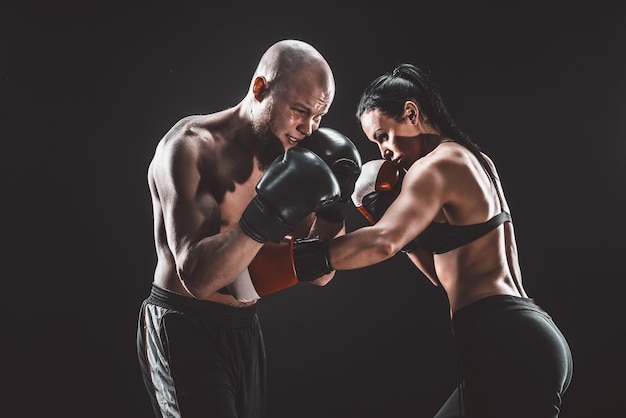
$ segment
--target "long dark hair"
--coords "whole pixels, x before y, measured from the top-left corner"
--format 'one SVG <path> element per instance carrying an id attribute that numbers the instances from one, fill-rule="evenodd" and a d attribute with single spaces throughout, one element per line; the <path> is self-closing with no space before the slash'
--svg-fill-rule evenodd
<path id="1" fill-rule="evenodd" d="M 471 140 L 468 134 L 463 131 L 458 127 L 445 106 L 437 90 L 427 74 L 413 64 L 404 63 L 399 65 L 391 71 L 379 76 L 368 85 L 361 95 L 357 107 L 356 115 L 359 125 L 362 114 L 367 111 L 378 110 L 383 114 L 398 121 L 403 120 L 404 106 L 405 102 L 410 100 L 416 103 L 420 111 L 419 115 L 421 122 L 426 122 L 437 129 L 446 137 L 462 145 L 475 155 L 495 184 L 497 184 L 494 173 L 482 154 L 480 147 Z"/>

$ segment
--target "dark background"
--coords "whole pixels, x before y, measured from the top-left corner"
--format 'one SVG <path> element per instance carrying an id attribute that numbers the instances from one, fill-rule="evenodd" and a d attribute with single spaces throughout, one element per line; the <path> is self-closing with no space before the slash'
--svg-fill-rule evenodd
<path id="1" fill-rule="evenodd" d="M 367 142 L 353 116 L 358 95 L 370 80 L 405 60 L 429 69 L 457 123 L 495 159 L 513 212 L 526 290 L 552 314 L 571 344 L 575 362 L 573 382 L 564 399 L 562 418 L 610 416 L 622 406 L 625 391 L 624 270 L 626 119 L 626 13 L 622 2 L 593 2 L 578 6 L 563 3 L 389 2 L 368 2 L 173 3 L 169 6 L 63 1 L 27 2 L 3 6 L 0 15 L 0 83 L 3 189 L 2 313 L 2 415 L 13 417 L 151 417 L 151 411 L 140 377 L 135 352 L 135 328 L 139 304 L 148 295 L 155 259 L 146 171 L 158 139 L 183 116 L 216 111 L 236 104 L 245 94 L 259 57 L 272 42 L 291 37 L 310 42 L 325 55 L 335 73 L 338 95 L 322 124 L 344 132 L 361 148 L 364 162 L 377 157 L 377 149 Z M 300 285 L 259 301 L 269 366 L 268 417 L 430 417 L 455 387 L 456 367 L 445 296 L 400 255 L 372 267 L 340 273 L 325 289 Z M 359 214 L 349 208 L 348 230 L 364 225 Z"/>

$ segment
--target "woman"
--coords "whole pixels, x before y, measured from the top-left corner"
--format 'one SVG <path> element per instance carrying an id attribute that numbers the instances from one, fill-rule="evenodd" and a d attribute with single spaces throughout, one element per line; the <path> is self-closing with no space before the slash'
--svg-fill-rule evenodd
<path id="1" fill-rule="evenodd" d="M 302 253 L 315 253 L 322 261 L 315 263 L 336 270 L 354 269 L 384 261 L 403 249 L 417 267 L 437 286 L 442 286 L 448 296 L 460 367 L 460 384 L 436 416 L 499 417 L 558 417 L 562 396 L 571 381 L 572 359 L 568 343 L 547 313 L 529 298 L 523 287 L 512 220 L 494 164 L 454 123 L 432 83 L 420 69 L 410 64 L 402 64 L 392 71 L 377 78 L 364 91 L 358 104 L 357 117 L 367 138 L 378 145 L 382 157 L 403 169 L 401 188 L 379 219 L 373 224 L 329 241 L 297 243 L 294 252 L 297 264 Z M 307 267 L 298 265 L 298 274 L 307 275 Z"/>

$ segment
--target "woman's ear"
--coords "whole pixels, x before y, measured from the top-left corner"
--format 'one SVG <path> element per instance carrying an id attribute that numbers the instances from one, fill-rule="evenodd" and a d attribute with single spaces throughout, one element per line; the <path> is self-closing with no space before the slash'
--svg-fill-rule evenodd
<path id="1" fill-rule="evenodd" d="M 263 76 L 259 76 L 254 79 L 252 86 L 252 91 L 254 96 L 258 101 L 262 101 L 269 87 L 267 80 Z"/>
<path id="2" fill-rule="evenodd" d="M 404 107 L 404 117 L 408 119 L 414 125 L 416 125 L 418 121 L 419 111 L 419 109 L 415 103 L 411 101 L 406 101 Z"/>

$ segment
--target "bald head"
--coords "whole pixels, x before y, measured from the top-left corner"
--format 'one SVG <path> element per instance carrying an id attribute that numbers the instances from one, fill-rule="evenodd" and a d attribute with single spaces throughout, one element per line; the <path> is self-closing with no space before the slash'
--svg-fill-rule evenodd
<path id="1" fill-rule="evenodd" d="M 321 54 L 309 44 L 296 40 L 282 40 L 272 45 L 262 56 L 255 72 L 247 95 L 241 103 L 240 115 L 244 118 L 250 118 L 252 129 L 258 138 L 267 138 L 266 144 L 278 140 L 284 150 L 293 147 L 297 142 L 318 129 L 322 118 L 329 110 L 335 96 L 335 82 L 329 65 Z"/>
<path id="2" fill-rule="evenodd" d="M 311 45 L 302 41 L 289 39 L 276 42 L 263 54 L 252 79 L 263 76 L 269 84 L 273 84 L 275 88 L 280 89 L 288 86 L 305 76 L 333 94 L 335 89 L 334 78 L 330 66 L 321 54 Z"/>

